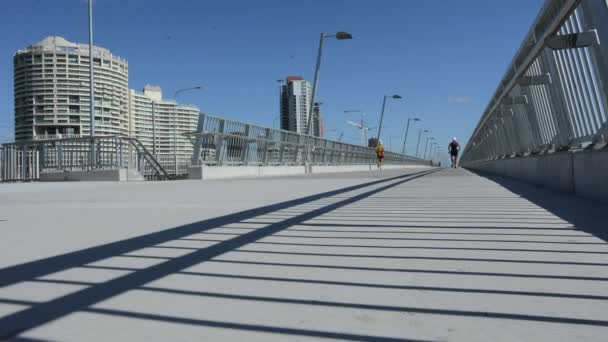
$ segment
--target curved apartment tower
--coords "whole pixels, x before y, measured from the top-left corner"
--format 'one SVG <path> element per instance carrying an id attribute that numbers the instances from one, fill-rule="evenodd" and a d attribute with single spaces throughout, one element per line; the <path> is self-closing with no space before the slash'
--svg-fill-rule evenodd
<path id="1" fill-rule="evenodd" d="M 89 89 L 89 45 L 73 43 L 61 37 L 51 36 L 41 41 L 15 53 L 14 60 L 15 137 L 17 141 L 74 136 L 86 136 L 90 134 Z M 112 54 L 109 50 L 99 47 L 94 47 L 93 52 L 96 135 L 129 135 L 130 128 L 129 111 L 128 64 L 126 60 Z"/>

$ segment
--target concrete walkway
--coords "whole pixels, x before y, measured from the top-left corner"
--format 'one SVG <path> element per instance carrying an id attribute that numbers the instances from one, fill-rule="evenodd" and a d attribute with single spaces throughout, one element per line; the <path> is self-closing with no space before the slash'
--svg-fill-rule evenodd
<path id="1" fill-rule="evenodd" d="M 130 184 L 101 183 L 0 185 L 0 338 L 27 341 L 292 341 L 321 340 L 404 341 L 605 341 L 608 334 L 608 250 L 605 215 L 608 207 L 505 180 L 490 179 L 461 170 L 410 170 L 227 181 L 188 181 Z"/>

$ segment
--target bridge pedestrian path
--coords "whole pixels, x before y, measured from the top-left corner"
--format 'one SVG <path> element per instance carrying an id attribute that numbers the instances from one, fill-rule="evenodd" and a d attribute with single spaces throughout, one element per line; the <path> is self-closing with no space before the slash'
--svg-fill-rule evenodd
<path id="1" fill-rule="evenodd" d="M 0 338 L 27 341 L 139 340 L 272 341 L 344 340 L 376 341 L 605 341 L 608 331 L 608 249 L 605 219 L 606 206 L 508 180 L 475 174 L 465 170 L 414 169 L 373 172 L 262 179 L 199 182 L 191 181 L 127 184 L 99 183 L 2 185 L 0 195 Z"/>

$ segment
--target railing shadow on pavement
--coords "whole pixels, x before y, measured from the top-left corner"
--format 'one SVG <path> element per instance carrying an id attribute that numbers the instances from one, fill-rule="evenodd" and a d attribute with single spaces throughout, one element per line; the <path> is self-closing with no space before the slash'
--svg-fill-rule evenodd
<path id="1" fill-rule="evenodd" d="M 608 209 L 608 205 L 598 202 L 581 198 L 571 194 L 560 193 L 556 191 L 533 185 L 529 183 L 476 170 L 469 170 L 475 174 L 490 180 L 523 198 L 552 213 L 553 215 L 571 223 L 577 230 L 591 234 L 605 241 L 608 241 L 608 228 L 606 225 L 606 212 Z"/>
<path id="2" fill-rule="evenodd" d="M 503 296 L 509 301 L 574 300 L 606 302 L 608 295 L 576 290 L 574 285 L 584 282 L 607 283 L 608 277 L 595 274 L 569 274 L 564 271 L 574 267 L 603 269 L 608 265 L 604 262 L 587 262 L 579 256 L 592 259 L 608 252 L 535 248 L 504 248 L 479 246 L 485 243 L 494 243 L 492 239 L 459 240 L 463 242 L 476 242 L 474 247 L 447 247 L 417 244 L 420 239 L 410 239 L 417 245 L 389 245 L 362 241 L 340 227 L 365 228 L 367 232 L 381 233 L 373 229 L 398 229 L 402 232 L 412 233 L 414 229 L 440 230 L 441 234 L 462 234 L 454 229 L 493 229 L 502 231 L 504 235 L 517 235 L 521 228 L 544 233 L 559 231 L 559 235 L 540 233 L 541 237 L 564 237 L 562 244 L 569 245 L 570 237 L 587 238 L 586 234 L 571 235 L 574 229 L 564 228 L 510 226 L 509 221 L 497 226 L 454 227 L 431 218 L 427 224 L 399 224 L 401 217 L 396 217 L 393 224 L 351 224 L 349 218 L 342 218 L 341 222 L 327 223 L 326 217 L 357 206 L 368 207 L 368 203 L 357 203 L 361 200 L 388 203 L 386 198 L 371 197 L 427 174 L 420 172 L 407 177 L 387 179 L 307 197 L 175 228 L 123 241 L 0 270 L 0 285 L 10 285 L 26 281 L 52 285 L 62 284 L 85 286 L 71 293 L 46 302 L 31 302 L 0 298 L 0 303 L 27 305 L 23 311 L 0 318 L 0 326 L 18 328 L 11 331 L 3 331 L 4 336 L 11 336 L 75 312 L 82 312 L 152 321 L 298 336 L 366 341 L 412 341 L 408 339 L 295 328 L 177 316 L 164 312 L 143 312 L 105 306 L 93 305 L 132 290 L 142 291 L 153 296 L 172 295 L 200 298 L 222 299 L 245 302 L 297 305 L 327 309 L 332 308 L 440 316 L 468 317 L 474 319 L 495 319 L 604 327 L 608 326 L 608 321 L 591 317 L 570 317 L 566 314 L 552 314 L 484 308 L 455 309 L 449 305 L 406 305 L 402 303 L 371 303 L 364 301 L 341 301 L 331 297 L 310 299 L 278 293 L 271 296 L 258 293 L 213 290 L 207 287 L 187 289 L 152 282 L 170 275 L 189 276 L 188 282 L 210 281 L 217 279 L 264 282 L 269 286 L 288 284 L 359 289 L 428 292 L 432 294 L 486 296 L 490 295 Z M 104 282 L 78 281 L 47 276 L 76 267 L 94 270 L 112 270 L 130 272 Z M 500 282 L 515 278 L 513 286 L 467 286 L 450 282 L 418 284 L 409 281 L 424 276 L 493 278 Z M 434 268 L 424 264 L 417 267 L 403 265 L 417 260 L 465 263 L 468 269 L 470 263 L 490 265 L 491 269 L 478 270 Z M 141 268 L 109 265 L 100 261 L 113 257 L 149 260 L 159 263 Z M 572 286 L 555 290 L 527 289 L 522 284 L 536 281 L 561 282 Z M 354 271 L 373 276 L 354 279 L 325 278 L 320 276 L 324 270 L 333 273 Z M 537 264 L 543 272 L 493 270 L 496 265 L 512 264 L 524 266 Z M 342 237 L 320 236 L 318 231 L 310 236 L 299 236 L 307 227 L 329 228 L 322 233 L 336 231 L 348 234 Z M 488 253 L 475 257 L 439 255 L 439 251 L 483 251 Z M 276 276 L 266 275 L 257 268 L 254 274 L 231 267 L 265 267 Z M 425 255 L 392 255 L 394 251 L 425 250 Z M 401 263 L 387 266 L 373 265 L 374 259 L 391 260 Z M 316 239 L 310 242 L 292 243 L 277 241 L 284 238 L 296 240 Z M 186 254 L 174 256 L 162 255 L 164 250 L 182 251 Z M 201 242 L 201 246 L 186 247 L 178 242 Z M 358 191 L 351 197 L 339 195 L 349 191 Z M 492 253 L 512 253 L 502 259 Z M 203 268 L 201 264 L 216 266 L 214 271 Z M 556 259 L 551 259 L 542 253 L 561 255 Z M 348 264 L 338 262 L 335 258 L 348 258 Z M 566 259 L 570 254 L 576 254 L 580 259 Z M 542 245 L 545 241 L 523 241 L 522 244 L 534 242 Z M 218 228 L 225 232 L 239 230 L 234 234 L 217 232 Z M 407 239 L 390 239 L 398 244 Z M 497 212 L 491 203 L 488 212 Z M 393 203 L 403 203 L 401 198 L 395 198 Z M 504 196 L 507 202 L 517 197 Z M 334 259 L 301 259 L 321 257 Z M 145 248 L 149 253 L 136 253 Z M 287 211 L 290 215 L 275 215 Z M 436 213 L 444 209 L 436 206 Z"/>
<path id="3" fill-rule="evenodd" d="M 373 181 L 267 206 L 248 210 L 186 225 L 167 229 L 162 231 L 31 262 L 6 268 L 0 270 L 0 288 L 18 284 L 24 282 L 46 282 L 41 278 L 66 270 L 85 267 L 89 264 L 115 257 L 130 257 L 128 253 L 155 246 L 209 230 L 301 204 L 319 201 L 317 208 L 285 220 L 269 224 L 264 227 L 228 240 L 219 242 L 205 248 L 200 248 L 188 254 L 172 258 L 165 258 L 165 262 L 142 269 L 137 269 L 125 275 L 100 283 L 94 283 L 84 289 L 44 302 L 30 302 L 0 298 L 0 303 L 26 305 L 27 308 L 0 318 L 0 340 L 17 338 L 21 334 L 36 327 L 78 311 L 96 312 L 112 315 L 163 321 L 257 331 L 364 341 L 412 341 L 412 340 L 350 334 L 229 323 L 225 322 L 181 319 L 176 317 L 147 315 L 134 312 L 124 312 L 91 308 L 95 304 L 131 290 L 140 288 L 145 284 L 182 270 L 276 233 L 291 226 L 368 197 L 385 190 L 437 171 L 438 170 L 426 170 Z M 365 190 L 346 199 L 331 200 L 332 196 L 359 190 Z M 147 256 L 162 261 L 163 257 Z"/>

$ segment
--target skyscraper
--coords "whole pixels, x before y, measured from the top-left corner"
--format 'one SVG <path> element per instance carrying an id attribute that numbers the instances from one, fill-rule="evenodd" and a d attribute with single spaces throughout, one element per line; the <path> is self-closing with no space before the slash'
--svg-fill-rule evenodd
<path id="1" fill-rule="evenodd" d="M 89 67 L 90 57 L 88 45 L 73 43 L 61 37 L 51 36 L 39 42 L 16 52 L 13 59 L 14 65 L 15 140 L 19 141 L 81 135 L 90 135 L 90 120 Z M 96 76 L 94 83 L 96 135 L 129 135 L 128 78 L 128 64 L 126 60 L 112 54 L 109 50 L 99 47 L 94 47 L 93 52 L 94 71 Z"/>
<path id="2" fill-rule="evenodd" d="M 281 129 L 303 134 L 307 134 L 308 124 L 308 117 L 310 108 L 311 94 L 311 86 L 309 82 L 304 80 L 302 76 L 288 76 L 285 84 L 281 86 L 280 113 Z"/>

